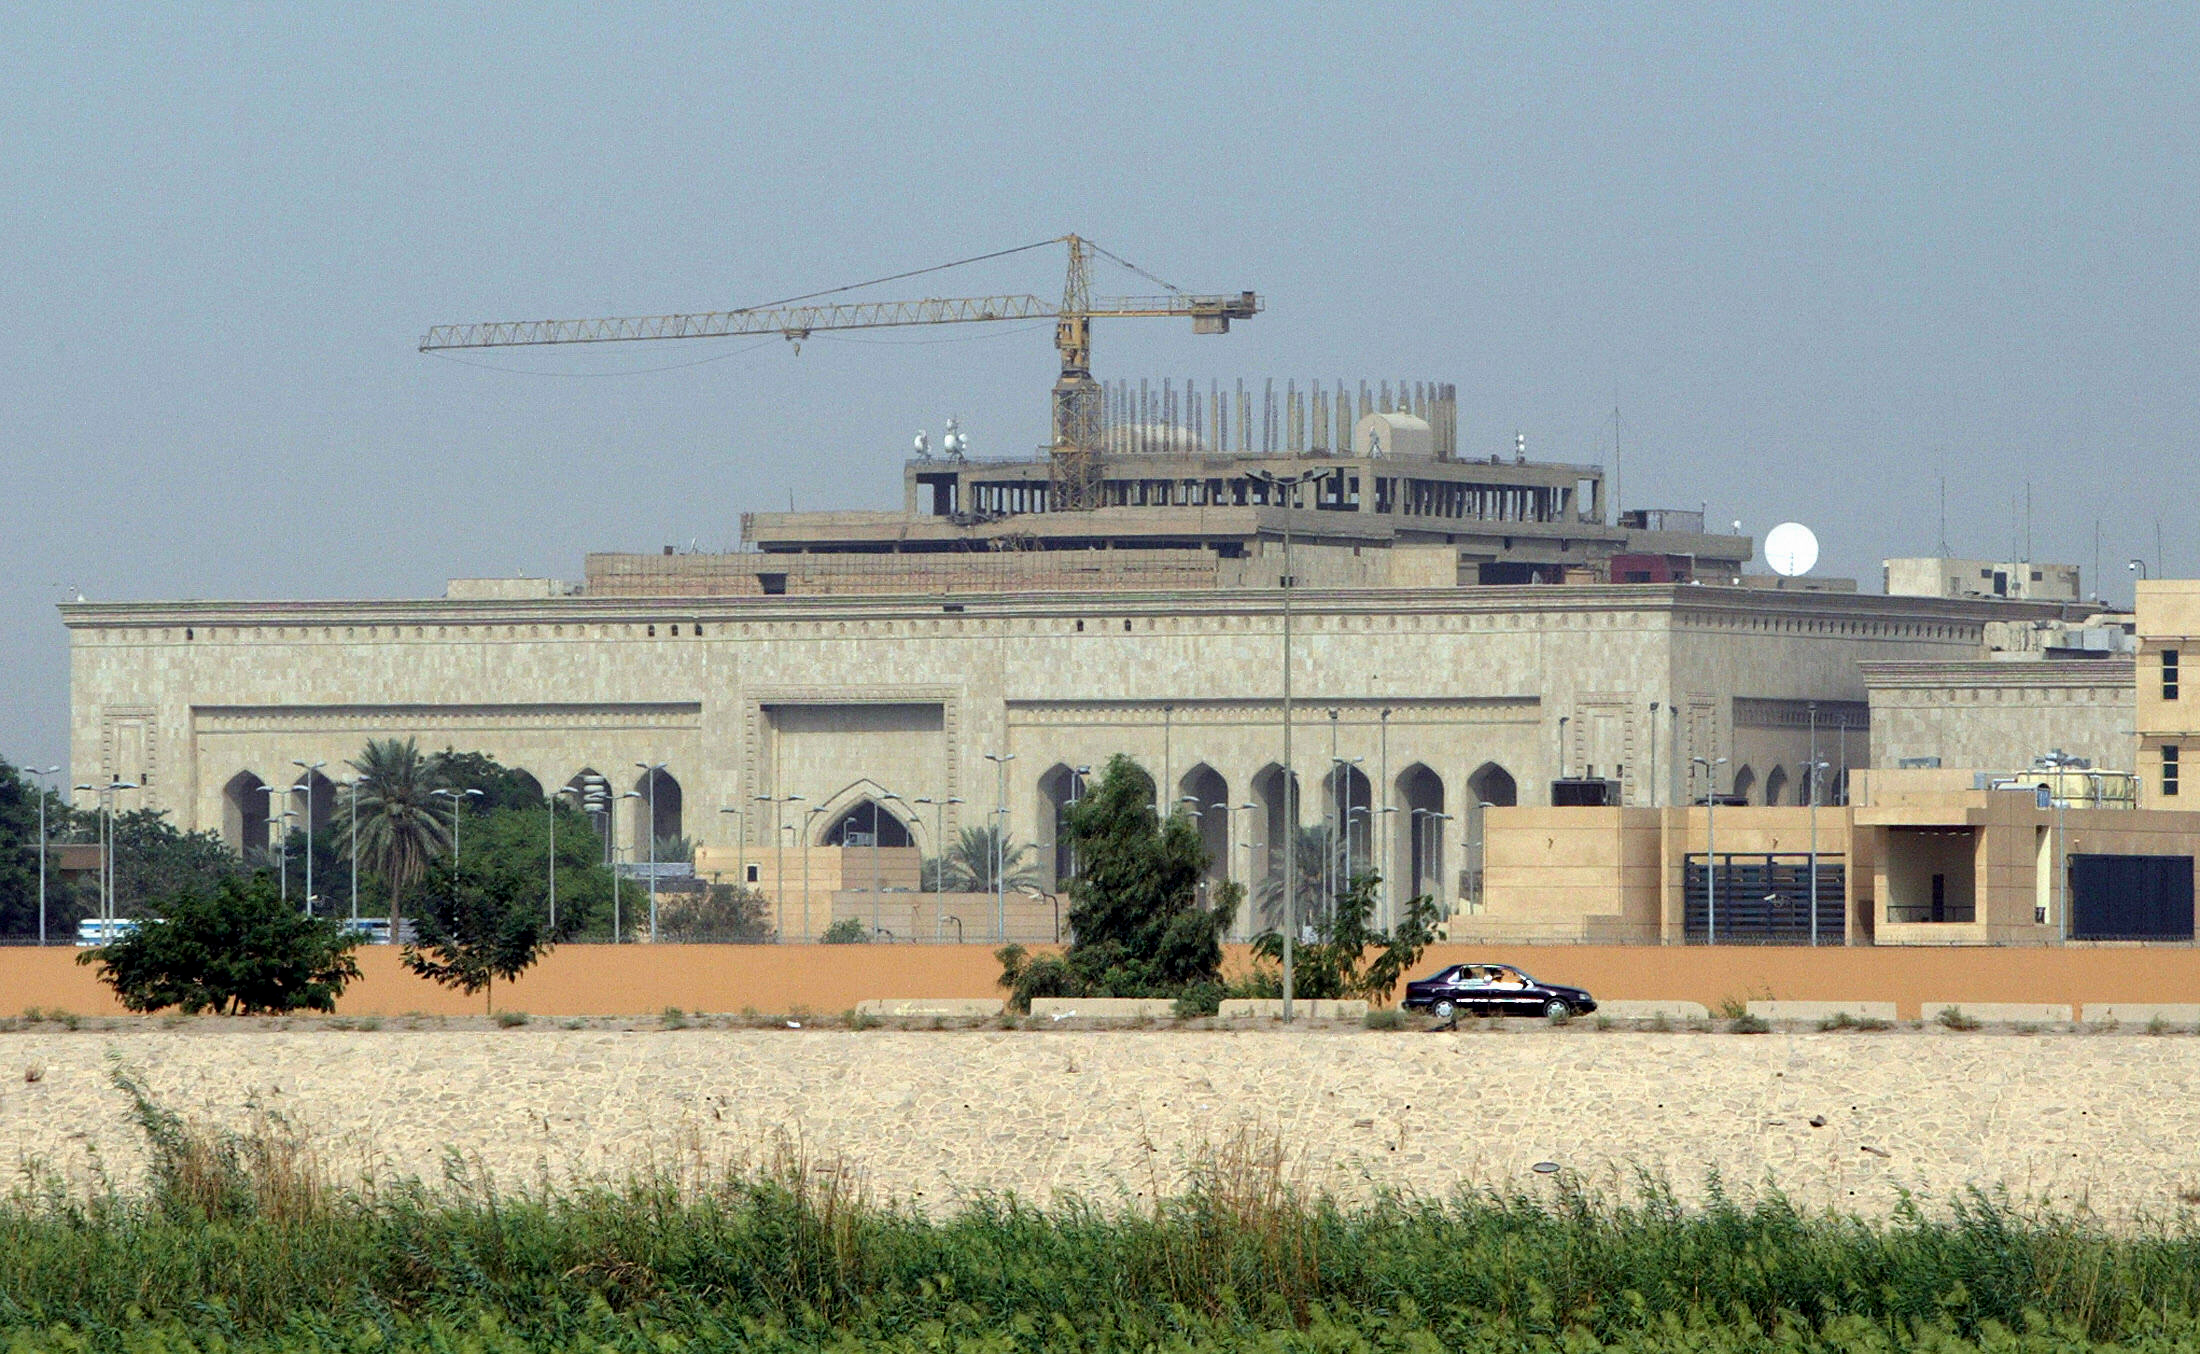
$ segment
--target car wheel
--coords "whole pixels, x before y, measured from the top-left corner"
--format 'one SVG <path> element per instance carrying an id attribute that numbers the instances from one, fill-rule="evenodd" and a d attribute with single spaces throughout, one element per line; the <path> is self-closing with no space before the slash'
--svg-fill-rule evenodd
<path id="1" fill-rule="evenodd" d="M 1544 1008 L 1544 1014 L 1548 1020 L 1561 1021 L 1570 1018 L 1572 1012 L 1568 1003 L 1561 999 L 1554 998 L 1547 1002 Z"/>
<path id="2" fill-rule="evenodd" d="M 1440 998 L 1433 1003 L 1429 1009 L 1432 1016 L 1438 1020 L 1447 1022 L 1455 1018 L 1458 1010 L 1455 1002 L 1447 998 Z"/>

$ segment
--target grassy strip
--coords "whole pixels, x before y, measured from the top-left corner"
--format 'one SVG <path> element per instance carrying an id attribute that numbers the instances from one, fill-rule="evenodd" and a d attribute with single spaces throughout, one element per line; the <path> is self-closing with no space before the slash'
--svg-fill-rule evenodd
<path id="1" fill-rule="evenodd" d="M 299 1141 L 276 1124 L 236 1137 L 196 1132 L 126 1084 L 153 1149 L 153 1180 L 144 1195 L 19 1194 L 0 1211 L 0 1350 L 401 1349 L 1217 1349 L 1251 1347 L 1318 1350 L 2071 1348 L 2116 1341 L 2132 1348 L 2200 1348 L 2200 1235 L 2185 1227 L 2116 1235 L 1971 1199 L 1943 1219 L 1908 1211 L 1886 1226 L 1802 1214 L 1778 1198 L 1684 1208 L 1653 1180 L 1623 1203 L 1564 1187 L 1551 1199 L 1496 1195 L 1347 1207 L 1297 1191 L 1276 1145 L 1244 1137 L 1210 1156 L 1178 1196 L 1139 1211 L 981 1200 L 940 1221 L 863 1202 L 842 1172 L 785 1152 L 761 1169 L 697 1181 L 658 1176 L 615 1188 L 532 1195 L 492 1192 L 455 1166 L 443 1186 L 367 1193 L 329 1188 Z"/>

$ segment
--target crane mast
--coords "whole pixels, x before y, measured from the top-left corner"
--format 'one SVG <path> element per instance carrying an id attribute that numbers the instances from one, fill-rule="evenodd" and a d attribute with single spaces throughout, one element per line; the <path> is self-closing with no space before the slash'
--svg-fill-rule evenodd
<path id="1" fill-rule="evenodd" d="M 640 317 L 433 325 L 419 343 L 419 351 L 778 334 L 796 344 L 818 331 L 1055 318 L 1060 372 L 1052 392 L 1049 509 L 1077 512 L 1098 506 L 1105 395 L 1092 375 L 1091 321 L 1095 318 L 1192 318 L 1195 334 L 1227 333 L 1231 319 L 1251 318 L 1263 308 L 1255 292 L 1195 296 L 1169 286 L 1166 296 L 1092 298 L 1090 254 L 1107 252 L 1073 233 L 1051 242 L 1067 245 L 1068 263 L 1060 304 L 1029 294 L 798 306 L 785 305 Z"/>

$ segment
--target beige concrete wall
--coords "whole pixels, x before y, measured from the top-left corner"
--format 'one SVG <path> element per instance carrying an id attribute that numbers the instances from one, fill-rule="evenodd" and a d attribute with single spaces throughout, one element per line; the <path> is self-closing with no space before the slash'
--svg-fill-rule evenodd
<path id="1" fill-rule="evenodd" d="M 2134 708 L 2141 803 L 2144 807 L 2180 808 L 2200 791 L 2200 786 L 2188 785 L 2194 772 L 2189 764 L 2200 752 L 2200 671 L 2195 670 L 2200 657 L 2200 580 L 2144 580 L 2137 585 L 2136 602 L 2137 671 Z M 2177 749 L 2179 761 L 2179 794 L 2165 795 L 2162 774 L 2165 748 Z M 2177 654 L 2178 698 L 2166 699 L 2163 677 L 2164 654 Z"/>
<path id="2" fill-rule="evenodd" d="M 1690 1000 L 1714 1009 L 1727 1000 L 1894 1001 L 1904 1018 L 1916 1018 L 1921 1002 L 2165 1003 L 2185 1001 L 2200 988 L 2200 948 L 1844 948 L 1516 945 L 1432 946 L 1410 976 L 1421 977 L 1457 962 L 1509 962 L 1538 977 L 1585 987 L 1601 1000 Z M 564 946 L 514 983 L 496 987 L 496 1008 L 548 1015 L 649 1014 L 673 1005 L 688 1011 L 839 1012 L 869 998 L 997 997 L 999 969 L 988 944 L 805 946 Z M 34 1007 L 93 1015 L 121 1014 L 93 969 L 76 965 L 74 949 L 0 948 L 0 1013 Z M 339 1010 L 345 1015 L 464 1014 L 484 1011 L 485 1001 L 452 993 L 402 971 L 390 946 L 360 951 L 364 978 L 346 993 Z M 1226 972 L 1248 963 L 1243 946 L 1226 951 Z"/>
<path id="3" fill-rule="evenodd" d="M 2010 772 L 2030 766 L 2034 759 L 2059 750 L 2104 770 L 2127 771 L 2133 768 L 2133 664 L 2126 659 L 1873 665 L 1865 674 L 1869 688 L 1872 766 L 1893 769 L 1907 759 L 1938 758 L 1942 767 Z"/>

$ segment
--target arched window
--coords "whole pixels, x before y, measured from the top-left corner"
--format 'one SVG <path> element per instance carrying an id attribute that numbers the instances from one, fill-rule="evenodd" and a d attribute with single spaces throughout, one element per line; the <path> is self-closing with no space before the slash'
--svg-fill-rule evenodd
<path id="1" fill-rule="evenodd" d="M 865 798 L 848 808 L 827 827 L 821 843 L 829 847 L 879 846 L 887 848 L 908 847 L 914 845 L 913 837 L 903 820 L 874 800 Z"/>

